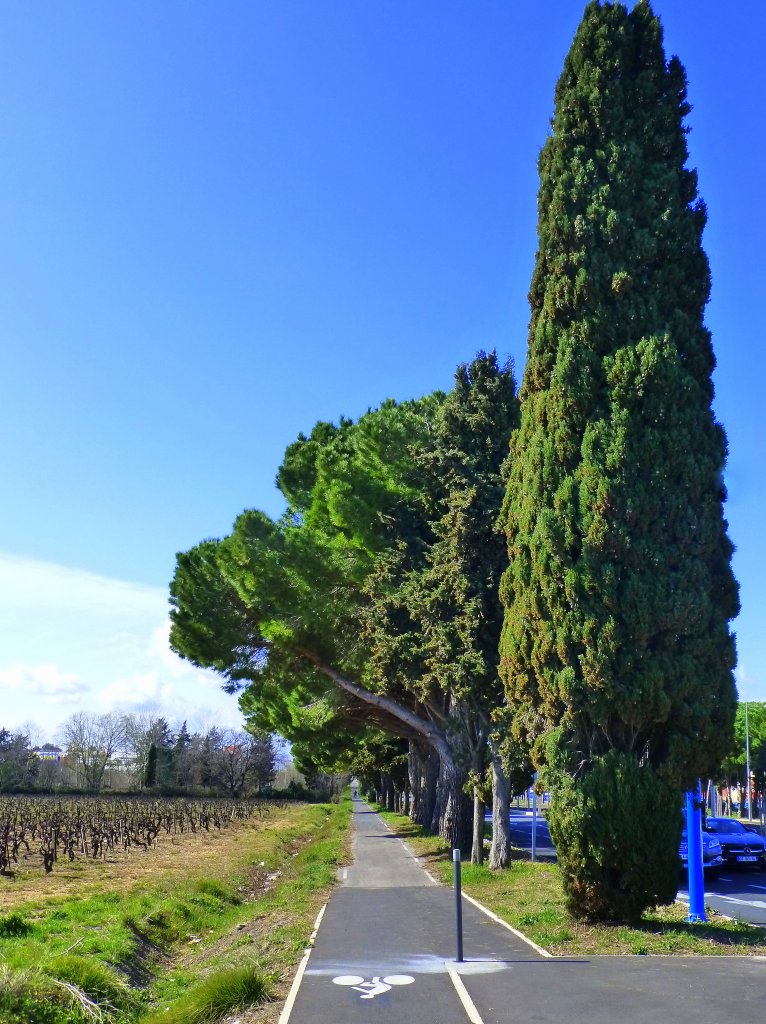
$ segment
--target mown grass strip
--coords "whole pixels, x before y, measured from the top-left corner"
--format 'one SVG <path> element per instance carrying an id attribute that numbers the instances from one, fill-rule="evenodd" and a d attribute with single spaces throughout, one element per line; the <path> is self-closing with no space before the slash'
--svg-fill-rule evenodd
<path id="1" fill-rule="evenodd" d="M 639 924 L 587 924 L 573 920 L 566 910 L 559 869 L 555 863 L 529 862 L 524 851 L 515 850 L 516 858 L 510 870 L 498 872 L 466 863 L 462 867 L 462 885 L 465 892 L 479 901 L 499 917 L 555 956 L 636 955 L 766 955 L 766 928 L 730 920 L 707 907 L 708 923 L 692 925 L 685 920 L 689 909 L 679 903 L 647 911 Z M 407 818 L 375 807 L 392 829 L 409 843 L 431 872 L 445 884 L 452 885 L 451 851 L 443 841 L 426 833 Z"/>

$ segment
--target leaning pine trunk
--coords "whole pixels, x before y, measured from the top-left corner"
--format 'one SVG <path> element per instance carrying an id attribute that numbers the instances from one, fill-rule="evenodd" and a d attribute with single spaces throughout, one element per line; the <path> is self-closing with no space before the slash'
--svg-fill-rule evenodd
<path id="1" fill-rule="evenodd" d="M 492 842 L 489 859 L 489 869 L 494 870 L 510 867 L 511 861 L 510 810 L 510 794 L 508 781 L 499 758 L 493 754 L 492 761 L 493 797 L 492 814 Z"/>

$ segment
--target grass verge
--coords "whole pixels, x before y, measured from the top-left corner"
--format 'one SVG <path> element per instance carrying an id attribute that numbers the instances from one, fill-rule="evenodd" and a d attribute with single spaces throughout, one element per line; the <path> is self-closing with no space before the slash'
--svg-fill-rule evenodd
<path id="1" fill-rule="evenodd" d="M 137 856 L 127 876 L 125 864 L 101 862 L 79 865 L 79 886 L 70 878 L 40 878 L 37 893 L 32 879 L 23 879 L 20 902 L 13 899 L 13 882 L 5 888 L 0 913 L 0 1020 L 22 1024 L 78 1024 L 100 1020 L 101 1024 L 183 1020 L 187 1024 L 214 1024 L 235 1010 L 243 1023 L 249 1019 L 247 1005 L 286 994 L 291 972 L 303 953 L 317 913 L 347 855 L 351 802 L 336 805 L 289 805 L 261 821 L 247 822 L 215 837 L 193 837 L 156 859 L 160 849 Z"/>
<path id="2" fill-rule="evenodd" d="M 766 955 L 766 928 L 730 920 L 707 907 L 708 923 L 692 925 L 685 920 L 689 909 L 679 903 L 647 911 L 637 925 L 585 924 L 572 919 L 566 910 L 558 865 L 553 863 L 529 862 L 524 851 L 514 850 L 515 860 L 510 870 L 492 873 L 486 868 L 464 863 L 462 867 L 462 886 L 465 892 L 478 900 L 502 919 L 555 956 L 632 955 Z M 452 884 L 453 872 L 450 850 L 441 839 L 426 834 L 408 818 L 375 808 L 395 832 L 407 841 L 433 874 L 447 884 Z"/>

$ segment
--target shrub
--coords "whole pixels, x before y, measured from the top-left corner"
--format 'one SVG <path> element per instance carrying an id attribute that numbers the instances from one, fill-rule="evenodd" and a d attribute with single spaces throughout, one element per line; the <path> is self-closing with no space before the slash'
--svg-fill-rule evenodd
<path id="1" fill-rule="evenodd" d="M 136 998 L 126 984 L 104 963 L 92 957 L 87 958 L 71 954 L 66 954 L 56 958 L 47 966 L 46 971 L 51 977 L 74 986 L 81 991 L 93 1002 L 100 1005 L 105 1003 L 116 1009 L 126 1009 L 136 1004 Z"/>
<path id="2" fill-rule="evenodd" d="M 209 1024 L 214 1024 L 231 1011 L 264 1002 L 269 998 L 265 979 L 251 964 L 223 971 L 211 976 L 191 990 L 169 1008 L 160 1009 L 145 1019 L 144 1024 Z"/>
<path id="3" fill-rule="evenodd" d="M 658 777 L 649 764 L 641 765 L 635 756 L 613 750 L 594 761 L 584 778 L 576 780 L 562 771 L 553 788 L 548 818 L 551 837 L 556 846 L 569 911 L 578 917 L 593 920 L 637 920 L 646 907 L 673 902 L 677 888 L 679 864 L 679 844 L 682 824 L 679 793 Z"/>
<path id="4" fill-rule="evenodd" d="M 32 925 L 25 921 L 19 912 L 15 912 L 7 915 L 0 916 L 0 938 L 9 938 L 23 936 L 29 934 L 32 930 Z"/>

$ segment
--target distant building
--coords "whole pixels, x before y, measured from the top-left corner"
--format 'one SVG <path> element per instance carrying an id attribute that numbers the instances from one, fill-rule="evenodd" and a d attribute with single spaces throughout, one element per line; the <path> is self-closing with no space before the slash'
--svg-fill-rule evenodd
<path id="1" fill-rule="evenodd" d="M 41 760 L 46 761 L 59 762 L 63 755 L 62 749 L 52 744 L 46 743 L 39 747 L 35 747 L 32 752 Z"/>

